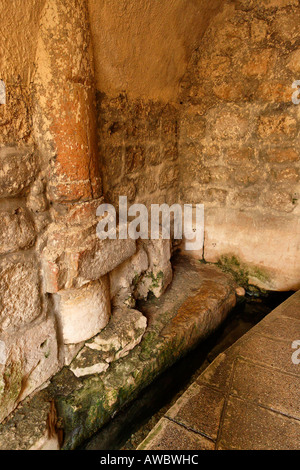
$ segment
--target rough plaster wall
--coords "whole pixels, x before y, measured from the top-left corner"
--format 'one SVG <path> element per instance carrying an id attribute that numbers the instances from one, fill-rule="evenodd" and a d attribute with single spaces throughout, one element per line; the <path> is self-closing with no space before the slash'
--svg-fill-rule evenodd
<path id="1" fill-rule="evenodd" d="M 218 261 L 222 255 L 234 255 L 246 264 L 245 269 L 249 269 L 251 281 L 264 287 L 283 290 L 300 288 L 300 228 L 299 224 L 300 204 L 300 158 L 299 154 L 300 132 L 300 107 L 292 104 L 292 82 L 300 77 L 299 56 L 300 39 L 299 32 L 300 6 L 298 0 L 256 2 L 241 0 L 228 3 L 223 12 L 218 15 L 207 31 L 198 50 L 194 53 L 187 73 L 182 81 L 181 102 L 182 109 L 179 130 L 180 182 L 182 202 L 204 203 L 206 212 L 204 257 L 208 261 Z"/>
<path id="2" fill-rule="evenodd" d="M 124 0 L 89 0 L 89 6 L 94 47 L 97 88 L 108 95 L 116 95 L 121 92 L 126 92 L 130 98 L 139 98 L 168 101 L 176 99 L 180 80 L 184 73 L 192 51 L 198 44 L 210 20 L 223 2 L 219 0 L 136 0 L 132 1 Z"/>
<path id="3" fill-rule="evenodd" d="M 7 106 L 0 106 L 0 146 L 6 145 L 32 143 L 32 112 L 31 87 L 34 70 L 34 62 L 40 16 L 45 0 L 32 0 L 24 2 L 23 0 L 2 0 L 0 3 L 0 33 L 1 37 L 0 50 L 0 78 L 5 81 L 7 90 Z"/>
<path id="4" fill-rule="evenodd" d="M 13 83 L 18 76 L 25 85 L 29 85 L 33 77 L 35 51 L 37 46 L 37 38 L 39 26 L 39 19 L 45 0 L 32 0 L 28 1 L 20 0 L 1 0 L 0 5 L 0 16 L 1 20 L 0 24 L 1 42 L 0 46 L 1 68 L 1 78 Z"/>

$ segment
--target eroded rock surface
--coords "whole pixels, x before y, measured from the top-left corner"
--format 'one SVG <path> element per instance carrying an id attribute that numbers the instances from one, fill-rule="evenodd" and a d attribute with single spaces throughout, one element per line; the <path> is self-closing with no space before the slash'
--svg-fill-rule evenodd
<path id="1" fill-rule="evenodd" d="M 234 306 L 236 301 L 236 285 L 232 277 L 224 273 L 218 268 L 182 258 L 174 263 L 174 282 L 159 300 L 153 296 L 150 300 L 139 302 L 139 308 L 142 314 L 129 310 L 137 321 L 137 327 L 134 335 L 119 332 L 122 325 L 116 324 L 116 329 L 112 328 L 113 322 L 99 335 L 85 345 L 82 351 L 86 351 L 86 358 L 79 354 L 86 362 L 83 368 L 91 367 L 88 376 L 76 377 L 72 371 L 75 363 L 79 370 L 83 364 L 73 362 L 70 369 L 66 367 L 55 376 L 47 390 L 51 397 L 55 400 L 58 416 L 58 421 L 64 432 L 64 449 L 71 449 L 75 448 L 97 431 L 117 412 L 168 367 L 194 347 L 216 329 Z M 14 412 L 6 424 L 0 425 L 0 447 L 5 447 L 3 440 L 16 418 Z M 19 435 L 13 441 L 17 449 L 23 433 L 27 434 L 28 430 L 18 428 L 15 432 Z M 99 369 L 99 356 L 103 359 L 100 364 L 108 363 L 105 359 L 118 358 L 110 364 L 106 371 Z M 119 310 L 115 318 L 116 323 L 128 310 Z M 44 433 L 42 423 L 41 430 L 35 438 L 43 438 Z M 141 342 L 134 347 L 136 340 L 144 332 Z M 147 320 L 147 327 L 145 331 L 145 316 Z M 129 345 L 133 348 L 128 353 Z"/>
<path id="2" fill-rule="evenodd" d="M 98 335 L 91 340 L 87 342 L 85 346 L 71 364 L 70 368 L 77 377 L 103 372 L 108 369 L 110 363 L 118 360 L 124 357 L 141 342 L 147 326 L 147 319 L 139 311 L 123 307 L 114 310 L 110 321 L 107 327 Z"/>

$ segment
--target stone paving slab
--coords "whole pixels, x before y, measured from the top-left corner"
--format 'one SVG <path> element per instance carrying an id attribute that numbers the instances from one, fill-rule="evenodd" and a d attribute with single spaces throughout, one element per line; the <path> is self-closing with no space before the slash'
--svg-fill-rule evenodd
<path id="1" fill-rule="evenodd" d="M 207 449 L 250 450 L 300 450 L 300 364 L 294 364 L 292 360 L 292 343 L 300 338 L 300 290 L 271 313 L 211 364 L 167 413 L 138 448 L 138 450 L 157 450 L 170 445 L 169 450 L 181 450 L 189 435 L 192 439 L 188 446 L 194 445 L 195 439 L 186 432 L 194 432 L 210 443 Z M 178 424 L 175 432 L 174 423 Z"/>
<path id="2" fill-rule="evenodd" d="M 165 418 L 162 418 L 153 430 L 151 436 L 149 444 L 147 445 L 147 437 L 145 441 L 148 450 L 214 450 L 214 442 L 208 439 L 200 434 L 196 433 Z"/>

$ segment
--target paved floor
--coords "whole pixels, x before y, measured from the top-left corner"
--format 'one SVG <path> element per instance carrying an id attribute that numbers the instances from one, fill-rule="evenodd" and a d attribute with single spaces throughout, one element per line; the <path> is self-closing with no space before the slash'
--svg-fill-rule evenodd
<path id="1" fill-rule="evenodd" d="M 276 309 L 225 352 L 214 361 L 165 415 L 139 447 L 138 450 L 203 450 L 226 449 L 300 449 L 300 290 Z"/>

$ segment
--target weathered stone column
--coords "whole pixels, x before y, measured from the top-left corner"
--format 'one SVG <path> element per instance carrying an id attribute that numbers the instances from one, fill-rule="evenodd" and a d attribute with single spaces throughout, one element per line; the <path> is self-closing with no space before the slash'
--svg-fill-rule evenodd
<path id="1" fill-rule="evenodd" d="M 77 349 L 72 346 L 90 338 L 99 332 L 108 322 L 110 315 L 110 299 L 108 277 L 104 274 L 92 283 L 90 278 L 74 285 L 77 275 L 71 276 L 77 262 L 78 252 L 84 251 L 90 246 L 91 238 L 95 243 L 96 227 L 96 208 L 102 201 L 102 188 L 97 159 L 97 148 L 93 59 L 87 6 L 85 0 L 46 0 L 41 18 L 36 61 L 35 90 L 35 109 L 34 124 L 36 141 L 42 158 L 42 164 L 47 183 L 47 193 L 52 221 L 39 241 L 45 292 L 55 294 L 54 300 L 65 357 L 69 356 L 68 347 L 75 353 Z M 63 259 L 64 268 L 58 267 L 57 263 Z"/>
<path id="2" fill-rule="evenodd" d="M 85 0 L 47 0 L 42 14 L 36 61 L 37 68 L 35 81 L 36 89 L 35 116 L 35 133 L 39 148 L 44 158 L 45 165 L 48 166 L 48 196 L 51 201 L 60 203 L 91 200 L 100 197 L 102 192 L 97 160 L 97 150 L 95 104 L 93 60 L 87 7 Z"/>

